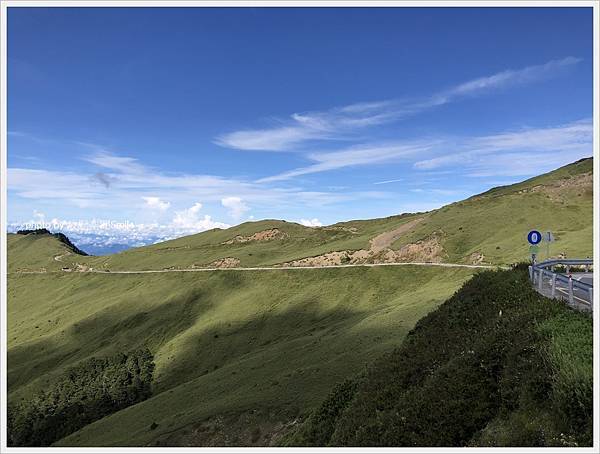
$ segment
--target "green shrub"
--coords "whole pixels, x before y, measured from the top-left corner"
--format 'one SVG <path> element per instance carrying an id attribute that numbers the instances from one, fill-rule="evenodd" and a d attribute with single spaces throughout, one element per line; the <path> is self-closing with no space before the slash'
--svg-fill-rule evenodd
<path id="1" fill-rule="evenodd" d="M 153 358 L 149 350 L 145 349 L 106 358 L 92 358 L 67 371 L 55 381 L 49 389 L 40 393 L 25 401 L 10 405 L 8 409 L 8 438 L 10 446 L 49 446 L 54 442 L 90 423 L 121 409 L 148 398 L 151 394 L 151 386 L 154 368 Z"/>
<path id="2" fill-rule="evenodd" d="M 314 413 L 310 417 L 308 423 L 301 426 L 300 430 L 292 434 L 283 440 L 281 444 L 291 446 L 302 445 L 308 443 L 311 445 L 322 446 L 328 445 L 334 431 L 336 419 L 339 415 L 348 405 L 352 399 L 356 390 L 357 382 L 352 380 L 347 380 L 336 385 L 328 397 Z"/>
<path id="3" fill-rule="evenodd" d="M 544 352 L 548 362 L 548 366 L 552 379 L 552 391 L 551 400 L 553 412 L 556 416 L 555 420 L 563 433 L 578 434 L 575 438 L 578 443 L 588 445 L 592 444 L 593 392 L 593 327 L 589 315 L 568 311 L 560 314 L 541 323 L 539 327 L 540 332 L 549 340 Z"/>
<path id="4" fill-rule="evenodd" d="M 438 309 L 420 320 L 399 348 L 377 360 L 362 375 L 351 382 L 351 392 L 344 392 L 344 385 L 339 386 L 287 441 L 288 445 L 317 446 L 329 445 L 338 446 L 565 446 L 591 443 L 592 405 L 592 326 L 591 317 L 570 310 L 562 303 L 544 298 L 532 289 L 525 264 L 508 271 L 488 271 L 476 275 Z"/>

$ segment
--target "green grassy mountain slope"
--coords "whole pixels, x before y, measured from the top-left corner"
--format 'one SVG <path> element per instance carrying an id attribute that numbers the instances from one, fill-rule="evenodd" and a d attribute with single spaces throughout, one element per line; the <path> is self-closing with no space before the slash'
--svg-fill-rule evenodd
<path id="1" fill-rule="evenodd" d="M 7 248 L 9 252 L 8 269 L 9 272 L 27 271 L 53 271 L 61 268 L 61 263 L 54 259 L 68 256 L 85 257 L 77 248 L 70 244 L 69 240 L 62 234 L 54 235 L 47 233 L 16 234 L 10 233 L 7 236 Z"/>
<path id="2" fill-rule="evenodd" d="M 339 384 L 305 422 L 285 440 L 284 444 L 295 446 L 592 446 L 593 380 L 593 318 L 567 308 L 564 304 L 544 298 L 531 288 L 526 269 L 522 269 L 480 273 L 463 286 L 454 296 L 419 322 L 406 338 L 402 346 L 378 359 L 361 375 Z"/>
<path id="3" fill-rule="evenodd" d="M 219 445 L 275 445 L 327 396 L 334 384 L 354 375 L 375 358 L 399 345 L 417 322 L 447 299 L 479 270 L 474 269 L 406 265 L 401 267 L 246 270 L 121 274 L 116 271 L 275 266 L 286 264 L 294 266 L 388 262 L 508 263 L 525 259 L 529 253 L 523 237 L 529 228 L 550 229 L 557 238 L 553 252 L 566 252 L 570 257 L 592 255 L 592 225 L 591 158 L 519 184 L 492 190 L 435 211 L 348 222 L 320 228 L 308 228 L 294 223 L 272 220 L 245 223 L 226 230 L 217 229 L 108 256 L 84 256 L 51 234 L 8 235 L 8 382 L 10 403 L 33 397 L 79 363 L 148 347 L 156 363 L 152 397 L 90 424 L 55 443 L 62 446 Z M 455 343 L 453 336 L 442 342 Z"/>
<path id="4" fill-rule="evenodd" d="M 592 256 L 593 222 L 593 161 L 590 157 L 543 175 L 513 185 L 496 188 L 463 201 L 452 204 L 430 213 L 425 221 L 410 233 L 396 242 L 393 247 L 399 247 L 404 243 L 417 240 L 435 232 L 441 232 L 442 242 L 448 261 L 463 261 L 471 257 L 483 256 L 482 262 L 497 263 L 513 263 L 524 259 L 527 255 L 527 247 L 524 236 L 527 231 L 534 228 L 544 231 L 553 231 L 556 240 L 550 251 L 551 257 L 563 253 L 571 257 L 583 257 Z M 546 257 L 545 247 L 540 249 L 541 259 Z"/>
<path id="5" fill-rule="evenodd" d="M 66 267 L 75 270 L 117 270 L 144 269 L 151 270 L 233 266 L 249 267 L 288 264 L 300 265 L 388 262 L 443 262 L 477 264 L 510 264 L 527 258 L 529 252 L 524 235 L 532 228 L 553 231 L 556 241 L 549 252 L 553 256 L 565 254 L 571 257 L 592 256 L 593 222 L 592 159 L 588 158 L 520 183 L 495 189 L 426 213 L 407 214 L 380 219 L 344 222 L 322 228 L 309 228 L 290 222 L 271 220 L 248 222 L 226 230 L 217 229 L 103 257 L 87 257 L 75 254 L 60 255 L 60 251 L 47 251 L 29 256 L 25 250 L 30 243 L 9 234 L 9 255 L 17 256 L 10 268 L 59 270 Z M 48 260 L 48 254 L 54 254 L 57 260 Z M 541 258 L 545 258 L 546 250 L 542 247 Z"/>
<path id="6" fill-rule="evenodd" d="M 396 268 L 249 271 L 219 271 L 208 273 L 168 273 L 153 275 L 128 275 L 79 273 L 10 275 L 8 291 L 8 380 L 11 400 L 26 399 L 66 369 L 91 356 L 105 356 L 146 346 L 153 352 L 156 364 L 154 397 L 92 424 L 60 442 L 64 445 L 145 445 L 149 443 L 203 443 L 195 425 L 209 418 L 243 415 L 257 420 L 246 426 L 264 432 L 253 444 L 268 443 L 266 424 L 286 424 L 311 408 L 324 397 L 332 385 L 398 343 L 419 319 L 440 303 L 473 274 L 473 270 L 407 266 L 401 273 Z M 159 425 L 155 430 L 148 429 L 153 422 Z"/>

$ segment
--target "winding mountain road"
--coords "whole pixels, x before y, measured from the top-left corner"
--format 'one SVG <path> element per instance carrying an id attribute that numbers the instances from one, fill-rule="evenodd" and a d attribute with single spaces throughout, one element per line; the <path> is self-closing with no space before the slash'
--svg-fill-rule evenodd
<path id="1" fill-rule="evenodd" d="M 509 267 L 492 265 L 477 265 L 450 263 L 416 262 L 403 262 L 401 263 L 385 263 L 363 264 L 330 265 L 316 266 L 272 266 L 250 267 L 226 267 L 170 269 L 152 270 L 116 270 L 112 271 L 106 270 L 96 270 L 76 271 L 72 270 L 48 271 L 19 271 L 8 273 L 12 274 L 73 273 L 120 274 L 144 274 L 163 273 L 186 272 L 238 271 L 259 271 L 282 270 L 295 270 L 318 269 L 370 267 L 395 266 L 432 266 L 456 268 L 487 269 L 509 269 Z"/>

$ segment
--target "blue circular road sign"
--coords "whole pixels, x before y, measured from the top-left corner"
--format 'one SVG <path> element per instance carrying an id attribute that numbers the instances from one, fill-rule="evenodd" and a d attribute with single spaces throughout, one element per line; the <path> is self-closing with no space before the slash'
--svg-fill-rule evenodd
<path id="1" fill-rule="evenodd" d="M 539 231 L 535 230 L 533 230 L 528 233 L 527 238 L 529 243 L 533 245 L 535 245 L 539 244 L 542 240 L 542 235 Z"/>

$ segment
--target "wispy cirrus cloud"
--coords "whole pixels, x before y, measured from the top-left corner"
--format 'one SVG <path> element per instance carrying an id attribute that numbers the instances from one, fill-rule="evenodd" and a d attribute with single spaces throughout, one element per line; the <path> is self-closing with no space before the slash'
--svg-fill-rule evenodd
<path id="1" fill-rule="evenodd" d="M 238 130 L 218 136 L 214 142 L 223 147 L 242 150 L 280 151 L 296 150 L 305 143 L 318 140 L 346 140 L 356 135 L 358 131 L 374 126 L 392 122 L 453 102 L 461 98 L 480 95 L 507 87 L 531 83 L 559 75 L 582 60 L 571 56 L 538 65 L 534 65 L 518 69 L 509 69 L 487 76 L 473 79 L 419 99 L 407 100 L 397 99 L 353 104 L 324 111 L 295 113 L 286 119 L 278 121 L 276 126 L 268 128 Z"/>
<path id="2" fill-rule="evenodd" d="M 407 142 L 384 144 L 371 144 L 359 146 L 354 146 L 346 149 L 330 152 L 311 153 L 307 155 L 308 159 L 314 162 L 314 164 L 260 179 L 256 182 L 263 183 L 285 180 L 299 176 L 333 170 L 348 167 L 378 164 L 389 162 L 395 162 L 408 159 L 429 152 L 437 143 L 437 141 L 416 141 L 414 142 Z"/>
<path id="3" fill-rule="evenodd" d="M 361 103 L 338 108 L 334 108 L 324 112 L 293 113 L 288 120 L 280 121 L 280 125 L 271 128 L 239 130 L 219 136 L 215 139 L 215 143 L 223 147 L 244 150 L 285 151 L 312 140 L 338 140 L 358 129 L 387 122 L 399 114 L 398 107 L 387 101 L 381 102 Z"/>
<path id="4" fill-rule="evenodd" d="M 62 171 L 36 168 L 10 167 L 8 171 L 8 189 L 10 194 L 18 197 L 56 205 L 62 207 L 75 207 L 79 209 L 94 208 L 94 212 L 131 212 L 133 206 L 148 216 L 159 215 L 164 219 L 168 210 L 181 211 L 181 207 L 187 206 L 200 200 L 215 209 L 224 209 L 233 220 L 237 221 L 252 209 L 270 210 L 274 208 L 296 210 L 312 207 L 323 207 L 352 200 L 380 198 L 386 194 L 382 192 L 353 190 L 336 191 L 306 190 L 300 187 L 283 187 L 267 186 L 241 178 L 225 177 L 215 175 L 176 173 L 166 173 L 146 165 L 134 158 L 110 152 L 99 146 L 96 150 L 80 158 L 92 164 L 93 168 L 74 171 Z"/>
<path id="5" fill-rule="evenodd" d="M 406 180 L 404 178 L 400 178 L 398 179 L 393 179 L 389 180 L 379 181 L 373 183 L 374 185 L 378 185 L 389 184 L 393 183 L 402 182 Z"/>
<path id="6" fill-rule="evenodd" d="M 528 175 L 534 172 L 530 169 L 538 169 L 542 163 L 543 167 L 561 165 L 579 158 L 593 155 L 593 124 L 591 119 L 584 119 L 570 123 L 546 128 L 528 128 L 484 136 L 462 139 L 452 145 L 458 151 L 415 162 L 414 167 L 421 170 L 429 170 L 450 167 L 459 167 L 465 169 L 472 176 L 509 175 Z"/>
<path id="7" fill-rule="evenodd" d="M 511 86 L 530 83 L 558 75 L 568 68 L 580 62 L 581 59 L 570 56 L 562 59 L 552 60 L 544 64 L 530 66 L 516 70 L 510 69 L 489 76 L 477 78 L 458 85 L 436 95 L 431 99 L 438 99 L 447 102 L 460 96 L 475 95 L 491 90 Z"/>
<path id="8" fill-rule="evenodd" d="M 117 155 L 107 150 L 102 149 L 90 155 L 83 158 L 84 160 L 103 168 L 121 173 L 142 174 L 148 171 L 147 167 L 140 164 L 138 160 L 135 158 Z"/>
<path id="9" fill-rule="evenodd" d="M 562 125 L 542 128 L 530 128 L 483 136 L 467 137 L 445 137 L 416 141 L 406 141 L 383 145 L 371 144 L 356 146 L 333 152 L 310 153 L 306 156 L 313 164 L 259 179 L 257 183 L 265 183 L 286 180 L 299 176 L 355 166 L 366 166 L 396 162 L 403 162 L 412 165 L 415 169 L 429 172 L 443 168 L 459 169 L 466 175 L 473 176 L 500 175 L 507 176 L 530 175 L 569 163 L 576 159 L 592 155 L 593 126 L 590 118 Z M 386 184 L 400 180 L 395 179 L 373 183 Z"/>

